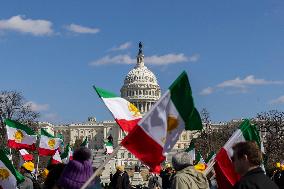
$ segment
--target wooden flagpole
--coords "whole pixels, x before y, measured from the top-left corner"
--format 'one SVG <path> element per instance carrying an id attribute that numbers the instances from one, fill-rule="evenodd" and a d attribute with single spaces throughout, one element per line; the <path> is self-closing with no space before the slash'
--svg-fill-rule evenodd
<path id="1" fill-rule="evenodd" d="M 39 155 L 38 153 L 37 160 L 36 172 L 35 175 L 37 181 L 37 176 L 39 172 L 38 168 L 39 166 Z"/>

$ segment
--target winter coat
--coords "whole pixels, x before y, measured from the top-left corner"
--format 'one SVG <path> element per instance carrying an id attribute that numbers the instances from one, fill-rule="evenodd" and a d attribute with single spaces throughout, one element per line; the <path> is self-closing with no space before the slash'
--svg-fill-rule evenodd
<path id="1" fill-rule="evenodd" d="M 128 189 L 130 188 L 130 184 L 129 177 L 126 171 L 125 171 L 121 173 L 116 172 L 113 176 L 111 181 L 111 185 L 112 189 Z"/>
<path id="2" fill-rule="evenodd" d="M 32 182 L 33 177 L 32 177 L 31 173 L 24 173 L 23 175 L 25 178 L 25 180 L 17 186 L 19 187 L 17 188 L 22 189 L 34 189 L 33 186 L 33 180 Z"/>
<path id="3" fill-rule="evenodd" d="M 233 189 L 278 189 L 278 187 L 270 178 L 265 175 L 262 169 L 263 168 L 258 167 L 248 172 L 234 185 Z"/>
<path id="4" fill-rule="evenodd" d="M 161 178 L 155 175 L 153 175 L 149 178 L 148 187 L 150 189 L 156 189 L 156 187 L 162 188 L 161 182 Z"/>
<path id="5" fill-rule="evenodd" d="M 193 166 L 189 166 L 181 170 L 177 171 L 173 178 L 171 189 L 209 189 L 209 184 L 204 174 L 195 170 Z"/>

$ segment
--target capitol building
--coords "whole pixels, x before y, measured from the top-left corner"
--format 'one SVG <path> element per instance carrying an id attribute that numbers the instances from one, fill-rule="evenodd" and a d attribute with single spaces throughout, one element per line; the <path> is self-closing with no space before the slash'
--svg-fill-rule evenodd
<path id="1" fill-rule="evenodd" d="M 73 145 L 80 142 L 87 137 L 89 142 L 89 147 L 93 153 L 93 164 L 97 167 L 106 159 L 104 144 L 110 136 L 113 138 L 114 148 L 121 142 L 125 135 L 114 120 L 98 122 L 95 117 L 89 117 L 86 121 L 81 123 L 62 125 L 53 125 L 49 123 L 41 123 L 41 126 L 47 128 L 56 135 L 60 134 L 63 135 L 65 144 L 69 143 Z M 127 75 L 125 76 L 123 84 L 120 90 L 121 97 L 124 98 L 135 105 L 140 111 L 142 115 L 146 113 L 159 99 L 161 96 L 161 90 L 156 77 L 155 74 L 146 67 L 144 61 L 144 56 L 141 43 L 139 43 L 139 50 L 135 67 L 129 71 Z M 123 165 L 130 168 L 141 163 L 135 157 L 124 148 L 122 147 L 113 159 L 108 164 L 105 169 L 109 169 L 110 172 L 114 172 L 116 165 Z M 190 141 L 194 136 L 195 132 L 184 131 L 174 147 L 173 151 L 183 150 L 189 145 Z"/>

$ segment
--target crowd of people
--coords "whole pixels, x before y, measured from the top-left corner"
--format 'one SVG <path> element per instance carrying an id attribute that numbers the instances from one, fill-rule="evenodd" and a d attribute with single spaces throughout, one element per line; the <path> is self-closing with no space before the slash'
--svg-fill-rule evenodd
<path id="1" fill-rule="evenodd" d="M 82 187 L 86 181 L 90 178 L 94 171 L 92 166 L 91 157 L 91 151 L 85 147 L 80 147 L 73 153 L 73 159 L 66 164 L 61 164 L 63 163 L 48 166 L 37 179 L 35 177 L 33 173 L 34 165 L 32 162 L 26 162 L 21 166 L 20 171 L 25 178 L 24 182 L 20 183 L 18 186 L 19 189 L 78 189 Z M 262 161 L 262 154 L 255 142 L 239 142 L 233 146 L 233 153 L 232 160 L 235 170 L 241 177 L 237 183 L 232 187 L 235 189 L 284 189 L 284 165 L 279 163 L 277 164 L 277 168 L 271 178 L 265 175 L 265 173 L 261 167 Z M 172 166 L 166 165 L 160 174 L 150 173 L 149 177 L 148 188 L 151 189 L 209 189 L 218 188 L 202 172 L 194 168 L 194 161 L 190 155 L 186 152 L 178 152 L 172 158 Z M 96 177 L 92 183 L 88 187 L 88 189 L 100 189 L 105 187 L 113 189 L 130 189 L 131 185 L 130 178 L 123 166 L 117 166 L 115 174 L 111 175 L 110 184 L 107 186 L 102 185 L 100 178 Z"/>

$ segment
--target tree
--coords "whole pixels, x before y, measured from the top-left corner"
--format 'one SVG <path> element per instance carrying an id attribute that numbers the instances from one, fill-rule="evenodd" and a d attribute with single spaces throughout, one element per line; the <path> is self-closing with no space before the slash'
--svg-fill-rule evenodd
<path id="1" fill-rule="evenodd" d="M 283 157 L 284 151 L 284 112 L 279 111 L 275 110 L 270 110 L 272 111 L 258 113 L 254 121 L 258 127 L 260 131 L 264 146 L 265 156 L 267 163 L 266 165 L 268 169 L 271 169 L 277 161 L 278 162 L 283 161 L 284 155 Z"/>
<path id="2" fill-rule="evenodd" d="M 237 122 L 236 121 L 232 121 L 227 123 L 223 125 L 219 125 L 215 126 L 211 123 L 210 116 L 209 112 L 205 109 L 202 109 L 201 113 L 200 113 L 203 124 L 203 128 L 200 132 L 199 136 L 196 140 L 195 145 L 196 149 L 200 151 L 204 158 L 205 157 L 212 151 L 216 152 L 216 153 L 221 149 L 231 136 L 233 132 L 234 132 L 241 122 L 241 120 Z"/>
<path id="3" fill-rule="evenodd" d="M 12 119 L 31 126 L 35 127 L 35 120 L 39 117 L 39 113 L 32 110 L 31 104 L 26 102 L 25 98 L 23 96 L 20 92 L 16 91 L 1 91 L 0 94 L 0 123 L 1 127 L 0 128 L 1 139 L 1 144 L 4 145 L 4 142 L 6 138 L 6 129 L 4 124 L 4 120 L 8 118 L 8 119 Z"/>

